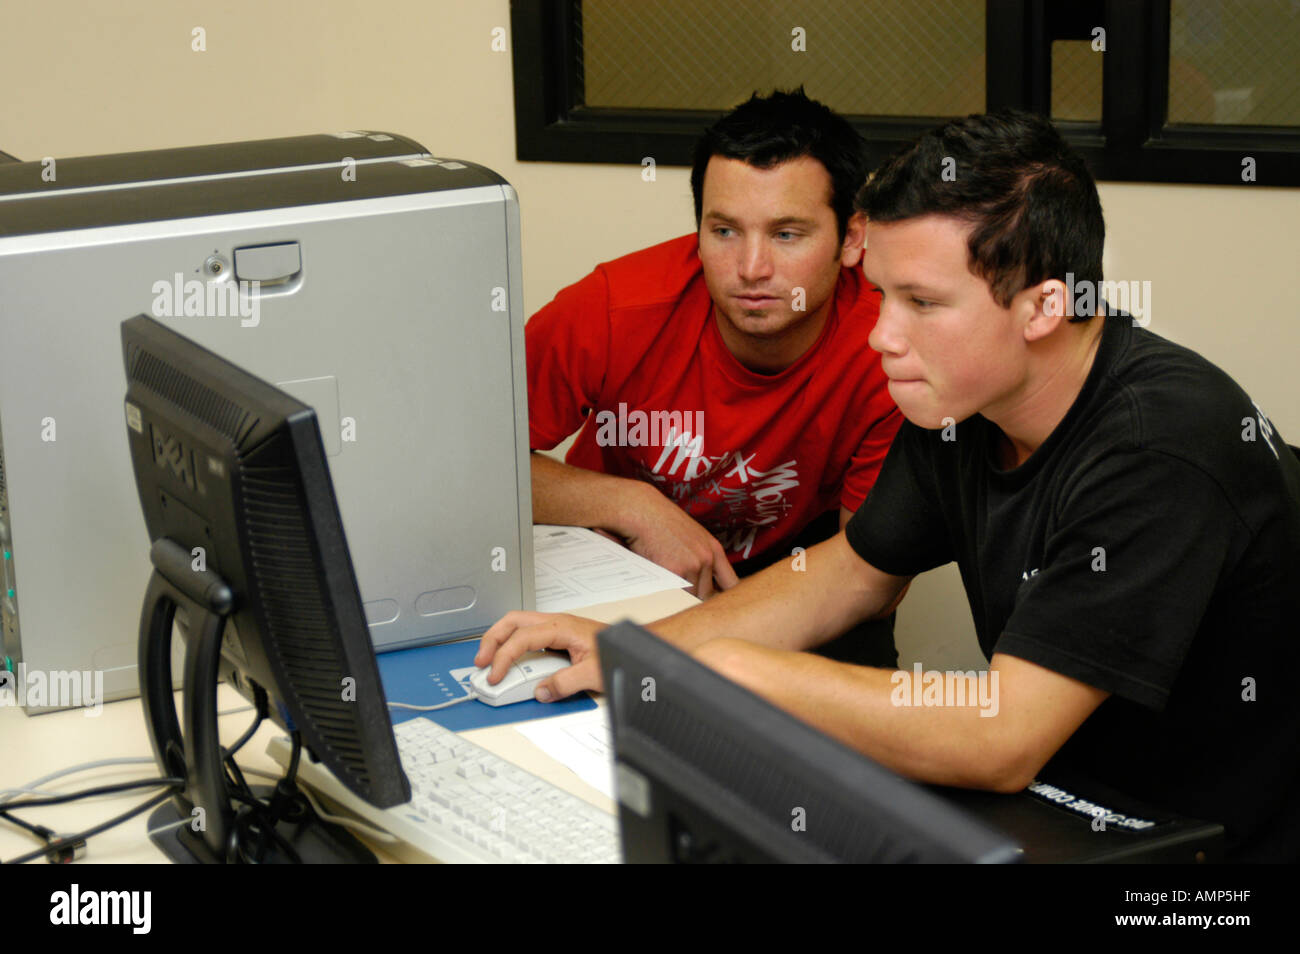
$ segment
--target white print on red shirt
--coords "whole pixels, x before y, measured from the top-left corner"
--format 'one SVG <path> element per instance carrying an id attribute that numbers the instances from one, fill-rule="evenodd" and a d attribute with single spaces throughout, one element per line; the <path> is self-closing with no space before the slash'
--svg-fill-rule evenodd
<path id="1" fill-rule="evenodd" d="M 799 486 L 797 461 L 792 459 L 765 470 L 756 466 L 757 453 L 747 454 L 742 451 L 730 451 L 714 456 L 704 454 L 703 436 L 686 431 L 679 434 L 672 429 L 653 468 L 637 463 L 641 477 L 657 484 L 662 491 L 715 536 L 725 549 L 739 554 L 741 559 L 748 558 L 760 528 L 777 522 L 792 508 L 785 495 Z"/>

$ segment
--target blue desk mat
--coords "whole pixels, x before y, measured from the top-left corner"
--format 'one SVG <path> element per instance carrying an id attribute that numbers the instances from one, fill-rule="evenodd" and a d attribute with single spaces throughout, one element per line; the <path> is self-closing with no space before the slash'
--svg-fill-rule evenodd
<path id="1" fill-rule="evenodd" d="M 451 670 L 471 667 L 479 645 L 476 640 L 378 654 L 377 660 L 382 683 L 388 701 L 430 706 L 463 695 L 467 689 L 451 676 Z M 393 725 L 423 716 L 452 731 L 461 731 L 567 714 L 596 708 L 596 704 L 585 691 L 563 701 L 543 704 L 532 700 L 495 708 L 478 701 L 468 701 L 445 709 L 422 713 L 398 708 L 390 708 Z"/>

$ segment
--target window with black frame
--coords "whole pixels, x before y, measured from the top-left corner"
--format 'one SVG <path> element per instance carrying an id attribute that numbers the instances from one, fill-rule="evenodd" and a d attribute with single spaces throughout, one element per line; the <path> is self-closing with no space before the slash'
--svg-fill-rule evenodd
<path id="1" fill-rule="evenodd" d="M 1098 178 L 1111 180 L 1300 186 L 1300 4 L 1292 0 L 783 0 L 738 0 L 724 4 L 677 0 L 512 0 L 517 155 L 522 160 L 574 161 L 687 164 L 695 137 L 713 119 L 757 90 L 799 87 L 853 120 L 868 141 L 874 161 L 946 118 L 1012 105 L 1050 115 L 1089 160 Z"/>

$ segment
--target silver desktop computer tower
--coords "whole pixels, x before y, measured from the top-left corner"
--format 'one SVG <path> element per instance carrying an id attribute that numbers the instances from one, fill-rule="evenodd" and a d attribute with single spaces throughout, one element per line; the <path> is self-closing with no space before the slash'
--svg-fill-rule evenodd
<path id="1" fill-rule="evenodd" d="M 354 132 L 120 155 L 0 164 L 0 598 L 5 666 L 39 673 L 102 673 L 104 699 L 137 693 L 136 650 L 142 595 L 150 574 L 149 547 L 128 453 L 119 324 L 141 311 L 315 407 L 373 642 L 382 651 L 479 633 L 507 611 L 533 606 L 533 571 L 518 207 L 514 190 L 496 174 L 472 163 L 432 157 L 421 145 L 394 134 Z M 29 713 L 67 700 L 27 698 Z"/>

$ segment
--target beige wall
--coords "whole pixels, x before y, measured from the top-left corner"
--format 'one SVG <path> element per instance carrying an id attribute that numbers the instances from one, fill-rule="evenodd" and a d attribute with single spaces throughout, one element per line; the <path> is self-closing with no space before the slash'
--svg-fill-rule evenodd
<path id="1" fill-rule="evenodd" d="M 508 0 L 371 0 L 365 4 L 330 0 L 233 0 L 216 5 L 188 0 L 124 0 L 114 3 L 0 0 L 0 148 L 27 160 L 361 128 L 399 132 L 419 140 L 436 154 L 467 158 L 494 168 L 516 185 L 522 205 L 525 308 L 531 312 L 598 262 L 693 228 L 688 179 L 683 169 L 660 168 L 656 182 L 643 182 L 639 166 L 518 163 L 514 157 L 511 57 L 491 50 L 492 28 L 509 28 Z M 1300 256 L 1300 189 L 1104 184 L 1101 191 L 1108 222 L 1107 271 L 1111 278 L 1152 282 L 1152 329 L 1199 350 L 1236 377 L 1295 444 L 1300 442 L 1300 392 L 1294 368 L 1300 359 L 1300 314 L 1291 285 Z M 900 639 L 905 663 L 923 654 L 932 665 L 975 664 L 968 610 L 952 568 L 919 580 L 903 608 Z M 191 29 L 205 28 L 207 52 L 191 51 Z"/>

